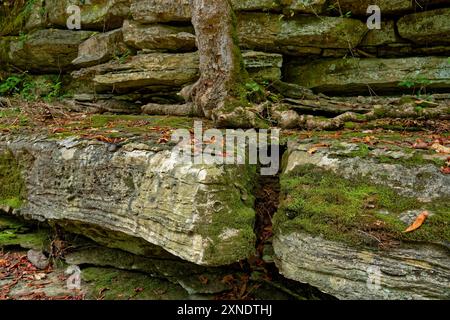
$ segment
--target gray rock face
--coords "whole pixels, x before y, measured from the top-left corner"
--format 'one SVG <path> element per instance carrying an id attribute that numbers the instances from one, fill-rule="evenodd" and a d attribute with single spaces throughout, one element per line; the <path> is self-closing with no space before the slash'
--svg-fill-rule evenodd
<path id="1" fill-rule="evenodd" d="M 404 162 L 411 154 L 375 148 L 364 157 L 349 154 L 358 152 L 358 145 L 342 142 L 310 152 L 315 143 L 290 142 L 288 147 L 281 179 L 281 204 L 274 218 L 274 236 L 273 243 L 276 265 L 285 277 L 314 286 L 340 299 L 448 299 L 450 295 L 450 259 L 448 243 L 448 202 L 450 191 L 450 176 L 441 173 L 438 166 L 430 164 L 409 165 Z M 430 214 L 424 225 L 406 238 L 402 231 L 428 206 L 435 208 L 435 212 L 429 210 Z M 384 193 L 394 191 L 393 202 L 387 212 L 382 209 L 387 202 L 379 201 Z M 398 209 L 399 203 L 406 203 L 405 196 L 415 200 Z M 395 159 L 396 164 L 383 163 L 387 156 Z M 350 233 L 358 236 L 350 239 L 344 237 Z M 340 179 L 347 181 L 344 185 Z"/>
<path id="2" fill-rule="evenodd" d="M 82 30 L 90 29 L 93 30 L 110 30 L 120 28 L 124 20 L 129 14 L 130 10 L 131 0 L 92 0 L 88 3 L 82 4 L 77 0 L 46 0 L 46 7 L 48 10 L 48 18 L 50 23 L 57 26 L 66 28 L 67 20 L 71 14 L 67 12 L 67 8 L 71 5 L 76 5 L 80 7 L 81 11 L 81 26 Z"/>
<path id="3" fill-rule="evenodd" d="M 450 32 L 450 26 L 449 22 L 450 18 L 450 8 L 445 8 L 418 13 L 405 16 L 400 19 L 397 24 L 400 36 L 415 43 L 424 45 L 429 44 L 446 44 L 450 43 L 450 37 L 448 36 Z"/>
<path id="4" fill-rule="evenodd" d="M 128 62 L 124 63 L 117 61 L 80 70 L 72 73 L 73 76 L 76 80 L 94 84 L 91 87 L 99 91 L 107 91 L 113 88 L 116 90 L 127 90 L 138 89 L 144 87 L 180 87 L 187 84 L 195 82 L 199 76 L 198 66 L 199 62 L 198 53 L 194 52 L 192 53 L 180 53 L 176 54 L 166 53 L 157 53 L 143 54 L 132 57 Z M 280 78 L 281 72 L 282 57 L 277 54 L 269 54 L 253 52 L 244 52 L 244 63 L 248 64 L 248 69 L 250 76 L 254 75 L 256 80 L 275 80 Z"/>
<path id="5" fill-rule="evenodd" d="M 323 48 L 346 49 L 357 46 L 367 31 L 367 27 L 360 21 L 352 19 L 346 19 L 331 17 L 325 17 L 305 16 L 294 18 L 286 18 L 282 16 L 274 14 L 254 13 L 243 13 L 238 15 L 238 34 L 241 46 L 252 49 L 275 52 L 280 52 L 295 55 L 321 54 Z"/>
<path id="6" fill-rule="evenodd" d="M 30 34 L 24 39 L 17 39 L 11 42 L 9 46 L 8 61 L 14 65 L 25 70 L 44 72 L 58 72 L 72 68 L 72 61 L 77 57 L 78 47 L 82 42 L 91 36 L 94 33 L 90 31 L 79 31 L 48 29 L 36 31 Z"/>
<path id="7" fill-rule="evenodd" d="M 304 165 L 311 165 L 337 173 L 347 179 L 361 178 L 372 183 L 390 187 L 401 195 L 415 197 L 427 202 L 450 195 L 450 176 L 442 174 L 437 166 L 430 163 L 417 166 L 408 167 L 401 164 L 384 163 L 376 160 L 382 156 L 395 157 L 408 157 L 404 154 L 386 153 L 377 153 L 381 151 L 378 148 L 370 152 L 373 158 L 348 157 L 345 155 L 352 151 L 357 151 L 359 147 L 357 144 L 348 144 L 342 149 L 337 148 L 326 150 L 320 150 L 311 156 L 307 152 L 311 146 L 299 144 L 292 142 L 289 146 L 287 157 L 287 164 L 284 172 L 289 173 Z"/>
<path id="8" fill-rule="evenodd" d="M 125 53 L 127 50 L 126 46 L 123 42 L 123 37 L 121 28 L 109 32 L 96 34 L 80 44 L 78 51 L 78 56 L 72 63 L 78 67 L 86 67 L 107 62 L 114 57 Z"/>
<path id="9" fill-rule="evenodd" d="M 353 94 L 362 93 L 367 93 L 367 87 L 368 85 L 378 93 L 386 92 L 387 93 L 400 90 L 399 83 L 407 79 L 416 80 L 419 76 L 430 81 L 428 88 L 450 88 L 450 66 L 446 58 L 436 57 L 415 57 L 413 58 L 391 59 L 363 59 L 355 58 L 321 61 L 315 62 L 305 65 L 298 65 L 294 62 L 286 68 L 287 72 L 285 76 L 287 81 L 319 91 L 330 93 L 349 93 Z"/>
<path id="10" fill-rule="evenodd" d="M 48 267 L 49 263 L 49 261 L 47 257 L 40 251 L 33 250 L 29 250 L 27 253 L 27 258 L 33 265 L 39 269 L 45 269 Z"/>
<path id="11" fill-rule="evenodd" d="M 340 6 L 343 12 L 347 12 L 349 11 L 354 15 L 367 15 L 367 8 L 371 5 L 377 5 L 380 7 L 382 14 L 396 14 L 413 10 L 413 2 L 409 0 L 379 0 L 375 1 L 365 0 L 339 0 Z"/>
<path id="12" fill-rule="evenodd" d="M 449 299 L 450 295 L 449 287 L 450 261 L 447 249 L 429 245 L 409 245 L 402 248 L 383 251 L 378 251 L 346 245 L 342 243 L 325 240 L 319 236 L 313 236 L 301 231 L 289 233 L 277 232 L 273 242 L 276 258 L 276 263 L 281 273 L 288 278 L 315 286 L 322 291 L 342 299 Z"/>
<path id="13" fill-rule="evenodd" d="M 363 46 L 378 46 L 391 44 L 401 42 L 401 39 L 398 38 L 395 31 L 395 22 L 391 20 L 389 21 L 382 22 L 380 30 L 375 29 L 368 32 L 364 38 L 360 45 Z"/>
<path id="14" fill-rule="evenodd" d="M 179 87 L 195 81 L 198 77 L 198 55 L 194 53 L 178 54 L 156 53 L 133 56 L 128 62 L 113 61 L 107 64 L 95 66 L 71 73 L 75 79 L 87 83 L 91 83 L 91 88 L 100 91 L 109 91 L 113 87 L 117 90 L 131 90 L 151 86 Z"/>
<path id="15" fill-rule="evenodd" d="M 32 155 L 30 163 L 23 160 L 28 202 L 19 214 L 38 220 L 47 220 L 58 223 L 68 222 L 89 229 L 116 231 L 152 243 L 187 261 L 202 265 L 226 265 L 247 257 L 253 253 L 255 238 L 253 231 L 255 214 L 253 209 L 252 184 L 255 179 L 255 172 L 251 167 L 241 166 L 197 165 L 183 162 L 173 150 L 158 151 L 157 144 L 153 149 L 150 145 L 129 144 L 112 153 L 107 144 L 70 139 L 62 141 L 22 139 L 2 141 L 0 149 L 10 149 L 15 155 L 24 154 Z M 239 183 L 235 183 L 236 176 L 240 176 Z"/>
<path id="16" fill-rule="evenodd" d="M 319 14 L 323 12 L 325 10 L 326 0 L 280 0 L 281 5 L 283 6 L 285 10 L 303 13 Z"/>
<path id="17" fill-rule="evenodd" d="M 191 15 L 189 0 L 177 0 L 173 1 L 153 0 L 132 0 L 131 8 L 131 12 L 134 20 L 140 23 L 157 23 L 162 22 L 185 21 L 190 21 Z"/>
<path id="18" fill-rule="evenodd" d="M 145 49 L 176 52 L 177 51 L 196 51 L 196 39 L 193 27 L 177 27 L 165 25 L 142 25 L 131 20 L 127 20 L 124 22 L 123 29 L 124 39 L 127 44 L 138 49 Z"/>

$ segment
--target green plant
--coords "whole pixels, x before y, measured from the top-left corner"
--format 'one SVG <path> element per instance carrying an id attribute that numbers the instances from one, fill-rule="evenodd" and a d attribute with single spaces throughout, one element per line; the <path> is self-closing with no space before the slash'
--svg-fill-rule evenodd
<path id="1" fill-rule="evenodd" d="M 3 7 L 1 8 L 0 13 L 3 13 L 2 21 L 0 23 L 0 36 L 11 34 L 17 34 L 18 31 L 21 31 L 25 24 L 33 9 L 36 0 L 16 0 L 16 1 L 3 2 Z"/>
<path id="2" fill-rule="evenodd" d="M 422 97 L 422 95 L 427 93 L 427 87 L 434 82 L 424 76 L 419 74 L 414 78 L 407 78 L 399 82 L 398 86 L 410 89 L 414 89 L 412 94 L 416 94 L 417 91 L 417 97 Z"/>
<path id="3" fill-rule="evenodd" d="M 61 87 L 62 83 L 60 82 L 56 82 L 51 85 L 51 89 L 49 93 L 45 96 L 44 95 L 44 100 L 48 102 L 60 97 L 61 93 Z"/>
<path id="4" fill-rule="evenodd" d="M 40 99 L 49 102 L 61 96 L 62 83 L 59 81 L 59 77 L 55 76 L 50 76 L 34 77 L 24 74 L 14 75 L 7 78 L 4 82 L 0 83 L 0 96 L 15 95 L 20 96 L 23 100 L 30 101 L 35 101 Z"/>
<path id="5" fill-rule="evenodd" d="M 0 96 L 2 96 L 11 95 L 19 92 L 20 88 L 19 86 L 23 80 L 22 76 L 17 76 L 13 75 L 13 76 L 8 77 L 4 82 L 0 83 Z"/>
<path id="6" fill-rule="evenodd" d="M 124 64 L 128 59 L 132 53 L 128 48 L 124 53 L 117 55 L 115 53 L 114 58 L 114 59 L 118 61 L 120 65 L 121 64 Z"/>

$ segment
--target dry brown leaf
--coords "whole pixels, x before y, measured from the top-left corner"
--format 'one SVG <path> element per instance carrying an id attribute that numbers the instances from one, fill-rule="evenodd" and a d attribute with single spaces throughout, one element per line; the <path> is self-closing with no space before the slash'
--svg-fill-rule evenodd
<path id="1" fill-rule="evenodd" d="M 450 167 L 441 167 L 441 172 L 444 174 L 450 174 Z"/>
<path id="2" fill-rule="evenodd" d="M 421 139 L 417 139 L 415 143 L 413 144 L 413 148 L 416 149 L 428 149 L 428 144 L 422 140 Z"/>
<path id="3" fill-rule="evenodd" d="M 439 143 L 433 143 L 430 148 L 433 150 L 434 150 L 439 153 L 450 154 L 450 147 L 448 147 L 444 146 Z"/>
<path id="4" fill-rule="evenodd" d="M 306 152 L 311 155 L 312 155 L 318 151 L 318 148 L 317 147 L 313 147 L 311 148 Z"/>
<path id="5" fill-rule="evenodd" d="M 429 215 L 429 211 L 425 211 L 418 215 L 418 216 L 414 222 L 404 231 L 402 232 L 406 233 L 411 232 L 421 227 L 424 222 Z"/>
<path id="6" fill-rule="evenodd" d="M 5 267 L 9 265 L 9 264 L 8 260 L 2 259 L 0 259 L 0 267 Z"/>

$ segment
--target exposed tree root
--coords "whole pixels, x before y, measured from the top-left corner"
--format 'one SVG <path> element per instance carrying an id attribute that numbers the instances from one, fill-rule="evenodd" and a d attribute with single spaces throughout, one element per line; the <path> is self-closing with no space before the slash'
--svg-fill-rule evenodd
<path id="1" fill-rule="evenodd" d="M 203 114 L 202 110 L 192 103 L 181 104 L 173 104 L 167 105 L 151 103 L 141 107 L 142 113 L 152 115 L 159 115 L 178 116 L 182 116 L 203 117 Z"/>

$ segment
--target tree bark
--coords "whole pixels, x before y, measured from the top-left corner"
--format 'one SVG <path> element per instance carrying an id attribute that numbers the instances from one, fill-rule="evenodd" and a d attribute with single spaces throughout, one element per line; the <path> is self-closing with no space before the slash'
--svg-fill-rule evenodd
<path id="1" fill-rule="evenodd" d="M 254 126 L 254 118 L 246 108 L 248 104 L 246 96 L 245 84 L 249 78 L 244 65 L 237 38 L 235 16 L 229 0 L 191 0 L 192 22 L 195 29 L 200 59 L 200 79 L 193 86 L 186 88 L 182 91 L 183 96 L 194 103 L 203 111 L 204 115 L 222 126 Z"/>

